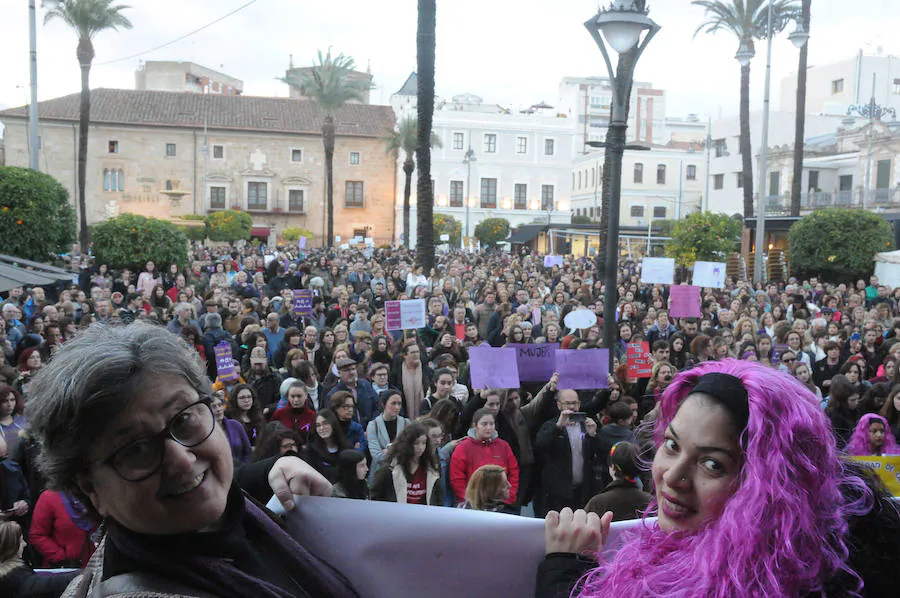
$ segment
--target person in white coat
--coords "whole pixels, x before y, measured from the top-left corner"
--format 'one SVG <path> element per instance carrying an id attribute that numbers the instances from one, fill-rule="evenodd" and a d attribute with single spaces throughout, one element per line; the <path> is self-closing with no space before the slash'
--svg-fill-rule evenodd
<path id="1" fill-rule="evenodd" d="M 372 457 L 372 462 L 369 475 L 370 483 L 374 478 L 375 473 L 384 460 L 386 451 L 397 437 L 410 422 L 407 418 L 400 416 L 403 400 L 401 392 L 393 387 L 381 393 L 379 398 L 382 406 L 382 413 L 368 423 L 366 433 L 369 451 Z"/>

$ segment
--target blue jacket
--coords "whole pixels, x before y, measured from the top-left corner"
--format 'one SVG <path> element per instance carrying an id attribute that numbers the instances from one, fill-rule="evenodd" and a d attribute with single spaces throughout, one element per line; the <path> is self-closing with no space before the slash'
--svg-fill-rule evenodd
<path id="1" fill-rule="evenodd" d="M 30 508 L 33 508 L 33 503 L 27 483 L 21 468 L 19 464 L 9 459 L 0 460 L 0 474 L 5 478 L 6 493 L 0 497 L 0 509 L 11 509 L 14 503 L 20 500 L 24 500 L 28 503 Z"/>
<path id="2" fill-rule="evenodd" d="M 357 380 L 356 405 L 356 409 L 353 419 L 359 423 L 364 427 L 374 418 L 379 414 L 379 404 L 378 397 L 370 381 L 361 378 Z M 328 400 L 336 391 L 350 391 L 349 387 L 341 380 L 326 396 Z"/>

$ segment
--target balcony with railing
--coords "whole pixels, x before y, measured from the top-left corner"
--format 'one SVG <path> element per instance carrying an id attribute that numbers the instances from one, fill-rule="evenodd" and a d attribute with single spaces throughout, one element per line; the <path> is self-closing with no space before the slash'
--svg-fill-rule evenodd
<path id="1" fill-rule="evenodd" d="M 836 208 L 900 209 L 900 186 L 895 188 L 879 189 L 870 189 L 867 194 L 862 188 L 851 190 L 840 190 L 833 192 L 816 191 L 801 194 L 800 207 L 802 214 L 821 209 Z M 775 216 L 790 214 L 791 199 L 790 194 L 766 196 L 765 201 L 767 214 Z"/>

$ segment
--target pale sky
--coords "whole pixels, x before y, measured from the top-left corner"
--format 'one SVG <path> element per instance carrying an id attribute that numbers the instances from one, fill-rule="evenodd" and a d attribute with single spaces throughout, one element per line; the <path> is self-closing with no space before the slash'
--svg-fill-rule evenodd
<path id="1" fill-rule="evenodd" d="M 274 79 L 283 74 L 292 53 L 296 65 L 310 64 L 319 49 L 332 48 L 353 57 L 362 71 L 370 63 L 377 87 L 372 93 L 372 103 L 386 103 L 416 66 L 416 0 L 259 0 L 234 15 L 182 41 L 139 57 L 105 64 L 159 46 L 227 14 L 251 0 L 121 0 L 132 7 L 125 12 L 135 25 L 132 30 L 100 33 L 95 39 L 96 56 L 91 74 L 91 86 L 132 89 L 139 60 L 189 60 L 243 80 L 245 95 L 287 96 L 287 87 Z M 448 97 L 465 92 L 477 94 L 489 102 L 516 108 L 542 101 L 555 104 L 559 82 L 563 76 L 606 75 L 601 55 L 582 24 L 597 11 L 598 0 L 438 0 L 436 84 L 438 96 Z M 667 91 L 668 116 L 737 114 L 740 67 L 733 58 L 738 42 L 728 33 L 692 35 L 705 14 L 688 0 L 651 0 L 650 16 L 663 27 L 639 62 L 636 77 Z M 813 0 L 809 65 L 823 64 L 850 57 L 861 49 L 873 55 L 881 45 L 884 54 L 900 54 L 900 0 Z M 26 104 L 28 95 L 28 0 L 0 0 L 0 47 L 4 61 L 0 77 L 0 108 Z M 75 34 L 58 20 L 44 27 L 39 7 L 38 38 L 39 100 L 43 100 L 80 91 Z M 773 107 L 778 105 L 779 80 L 796 69 L 798 53 L 784 34 L 774 41 L 772 75 Z M 766 45 L 760 42 L 752 65 L 753 109 L 761 109 Z"/>

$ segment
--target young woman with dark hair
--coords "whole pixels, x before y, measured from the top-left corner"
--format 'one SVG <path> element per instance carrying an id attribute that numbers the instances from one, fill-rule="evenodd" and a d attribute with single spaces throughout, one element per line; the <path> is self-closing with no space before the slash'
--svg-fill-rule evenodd
<path id="1" fill-rule="evenodd" d="M 332 497 L 365 500 L 369 500 L 369 490 L 366 479 L 369 470 L 364 453 L 357 450 L 348 449 L 343 451 L 339 455 L 338 472 L 332 490 Z"/>
<path id="2" fill-rule="evenodd" d="M 331 410 L 321 410 L 316 415 L 314 428 L 311 433 L 309 443 L 303 454 L 303 459 L 332 483 L 336 480 L 339 453 L 343 450 L 353 449 L 343 432 L 336 416 Z"/>
<path id="3" fill-rule="evenodd" d="M 440 466 L 437 454 L 429 439 L 427 427 L 419 423 L 412 423 L 403 430 L 388 450 L 384 464 L 376 472 L 371 485 L 371 496 L 373 500 L 392 502 L 438 506 L 443 505 L 443 493 L 440 481 Z"/>
<path id="4" fill-rule="evenodd" d="M 895 438 L 900 438 L 900 387 L 895 387 L 886 400 L 881 410 L 880 414 L 885 420 Z"/>
<path id="5" fill-rule="evenodd" d="M 258 398 L 256 391 L 252 386 L 245 384 L 237 384 L 231 390 L 227 407 L 225 411 L 225 417 L 242 425 L 251 445 L 255 446 L 258 438 L 266 422 Z"/>
<path id="6" fill-rule="evenodd" d="M 638 450 L 634 444 L 624 441 L 612 446 L 607 460 L 609 467 L 609 474 L 612 481 L 588 502 L 585 511 L 589 513 L 593 512 L 600 516 L 610 510 L 613 514 L 613 521 L 619 521 L 640 518 L 646 509 L 653 497 L 639 488 Z"/>
<path id="7" fill-rule="evenodd" d="M 838 443 L 838 448 L 844 449 L 860 417 L 859 407 L 860 395 L 860 387 L 858 383 L 853 383 L 845 375 L 839 374 L 832 378 L 831 385 L 831 392 L 826 410 L 827 414 L 831 420 L 834 433 Z"/>

